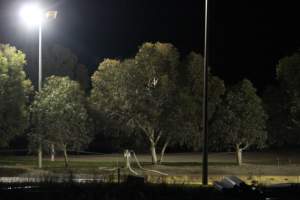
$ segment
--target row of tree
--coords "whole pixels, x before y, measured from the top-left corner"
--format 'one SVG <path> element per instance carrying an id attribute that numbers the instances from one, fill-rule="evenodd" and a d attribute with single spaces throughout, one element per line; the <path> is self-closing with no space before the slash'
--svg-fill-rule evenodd
<path id="1" fill-rule="evenodd" d="M 176 48 L 170 44 L 154 43 L 145 43 L 139 50 L 135 57 L 123 61 L 107 59 L 103 61 L 92 77 L 92 88 L 90 98 L 91 105 L 101 117 L 94 117 L 94 119 L 105 119 L 119 122 L 121 126 L 125 125 L 145 137 L 148 143 L 153 163 L 161 162 L 165 151 L 170 143 L 178 143 L 198 149 L 201 143 L 202 124 L 201 119 L 202 108 L 203 60 L 200 55 L 192 53 L 181 61 Z M 228 88 L 226 92 L 223 81 L 209 73 L 209 117 L 211 146 L 215 148 L 226 145 L 231 145 L 237 152 L 237 160 L 241 165 L 241 151 L 252 145 L 262 146 L 266 139 L 265 122 L 267 118 L 262 103 L 250 81 L 244 80 L 232 87 Z M 160 145 L 161 153 L 159 161 L 156 154 L 156 147 Z"/>
<path id="2" fill-rule="evenodd" d="M 105 134 L 114 135 L 119 138 L 128 137 L 141 143 L 150 150 L 153 164 L 163 161 L 164 154 L 168 146 L 183 146 L 188 149 L 198 150 L 201 146 L 202 121 L 201 117 L 202 109 L 203 59 L 200 54 L 192 53 L 182 59 L 174 45 L 163 43 L 144 43 L 133 58 L 123 60 L 105 59 L 91 77 L 92 88 L 85 94 L 82 84 L 74 74 L 74 65 L 78 66 L 74 60 L 72 53 L 65 54 L 58 48 L 45 64 L 64 73 L 55 73 L 44 80 L 43 89 L 39 92 L 34 92 L 31 82 L 26 76 L 24 70 L 26 63 L 24 54 L 15 48 L 8 45 L 0 45 L 0 142 L 2 146 L 9 144 L 10 140 L 18 134 L 27 133 L 31 149 L 37 149 L 48 148 L 52 146 L 63 151 L 68 165 L 67 150 L 85 148 L 97 134 Z M 300 123 L 298 119 L 300 104 L 298 97 L 300 82 L 296 74 L 300 74 L 299 54 L 281 60 L 278 66 L 278 75 L 280 82 L 280 91 L 273 88 L 266 90 L 263 102 L 250 81 L 245 79 L 235 85 L 225 88 L 224 82 L 209 72 L 209 138 L 211 150 L 235 150 L 238 164 L 242 164 L 242 151 L 250 147 L 255 148 L 261 148 L 266 144 L 274 144 L 274 141 L 285 138 L 286 132 L 295 132 Z M 280 125 L 275 122 L 281 120 L 283 116 L 287 117 Z M 156 155 L 159 148 L 160 156 Z"/>

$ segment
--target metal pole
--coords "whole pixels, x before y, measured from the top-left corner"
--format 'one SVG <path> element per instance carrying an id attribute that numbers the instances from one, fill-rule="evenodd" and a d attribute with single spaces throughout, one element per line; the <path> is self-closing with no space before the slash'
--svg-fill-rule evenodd
<path id="1" fill-rule="evenodd" d="M 40 22 L 39 27 L 39 57 L 38 64 L 39 68 L 38 85 L 39 92 L 41 92 L 42 88 L 42 25 Z M 42 168 L 42 142 L 40 137 L 39 141 L 40 139 L 38 146 L 38 168 Z"/>
<path id="2" fill-rule="evenodd" d="M 203 143 L 202 172 L 202 184 L 207 186 L 208 182 L 208 146 L 207 148 L 208 140 L 208 90 L 208 0 L 205 0 L 205 29 L 204 50 L 204 56 L 203 77 L 203 122 Z"/>
<path id="3" fill-rule="evenodd" d="M 38 63 L 39 67 L 39 71 L 38 84 L 39 92 L 41 91 L 42 87 L 42 25 L 40 22 L 39 27 L 39 65 Z"/>

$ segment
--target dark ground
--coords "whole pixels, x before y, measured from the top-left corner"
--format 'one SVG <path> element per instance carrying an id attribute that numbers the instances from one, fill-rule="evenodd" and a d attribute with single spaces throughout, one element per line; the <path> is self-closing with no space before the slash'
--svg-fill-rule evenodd
<path id="1" fill-rule="evenodd" d="M 84 200 L 82 199 L 91 200 L 115 200 L 120 199 L 141 200 L 155 199 L 174 200 L 178 199 L 182 200 L 185 199 L 190 200 L 194 199 L 217 200 L 224 200 L 231 199 L 229 200 L 248 199 L 254 200 L 265 199 L 282 199 L 287 200 L 298 199 L 300 192 L 300 185 L 294 185 L 287 188 L 267 189 L 262 187 L 256 192 L 243 191 L 243 192 L 237 190 L 224 193 L 216 190 L 212 187 L 189 186 L 185 185 L 151 185 L 126 183 L 122 184 L 86 184 L 64 183 L 58 184 L 45 183 L 38 185 L 31 185 L 32 188 L 24 188 L 24 185 L 9 185 L 11 184 L 0 185 L 0 199 L 28 199 L 32 200 L 39 199 L 48 200 L 52 199 L 59 200 Z"/>

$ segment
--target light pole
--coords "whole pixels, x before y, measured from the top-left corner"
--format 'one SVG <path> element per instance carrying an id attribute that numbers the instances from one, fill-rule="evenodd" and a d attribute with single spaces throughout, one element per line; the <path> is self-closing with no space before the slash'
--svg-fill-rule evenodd
<path id="1" fill-rule="evenodd" d="M 202 119 L 203 125 L 203 143 L 202 172 L 202 184 L 207 186 L 208 182 L 208 0 L 205 0 L 205 28 L 204 49 L 204 55 L 203 76 L 203 115 Z"/>
<path id="2" fill-rule="evenodd" d="M 39 27 L 39 43 L 38 47 L 39 45 L 38 61 L 38 68 L 39 72 L 38 81 L 38 88 L 39 92 L 41 91 L 42 87 L 42 25 L 40 22 Z"/>
<path id="3" fill-rule="evenodd" d="M 26 5 L 22 8 L 20 13 L 21 17 L 26 24 L 32 26 L 38 26 L 38 31 L 39 31 L 38 35 L 39 39 L 38 50 L 38 91 L 40 92 L 42 89 L 42 26 L 43 22 L 47 19 L 55 19 L 57 15 L 57 11 L 45 11 L 40 8 L 37 4 L 28 4 L 30 5 Z M 42 143 L 41 138 L 39 138 L 38 151 L 38 168 L 42 168 Z"/>
<path id="4" fill-rule="evenodd" d="M 38 74 L 39 72 L 38 81 L 38 91 L 41 92 L 42 88 L 42 24 L 40 21 L 39 26 L 39 48 L 38 63 L 39 69 Z M 40 136 L 39 140 L 38 149 L 38 168 L 42 168 L 42 140 Z"/>

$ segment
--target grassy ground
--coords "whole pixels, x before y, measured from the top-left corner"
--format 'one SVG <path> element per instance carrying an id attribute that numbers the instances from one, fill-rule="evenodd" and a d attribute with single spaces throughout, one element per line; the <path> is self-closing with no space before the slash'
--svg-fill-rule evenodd
<path id="1" fill-rule="evenodd" d="M 209 174 L 213 177 L 220 177 L 228 175 L 236 175 L 245 177 L 245 179 L 249 179 L 249 177 L 258 177 L 267 176 L 271 179 L 276 179 L 272 177 L 283 177 L 281 180 L 288 176 L 300 176 L 300 157 L 298 156 L 298 152 L 282 152 L 278 153 L 272 152 L 267 152 L 247 153 L 244 153 L 244 164 L 238 167 L 235 163 L 235 157 L 234 153 L 211 153 L 209 156 Z M 67 170 L 64 166 L 64 162 L 62 157 L 57 157 L 56 161 L 52 162 L 46 157 L 43 163 L 44 167 L 42 171 L 36 169 L 37 163 L 36 157 L 30 156 L 0 156 L 0 176 L 12 176 L 33 174 L 37 172 L 44 172 L 63 173 L 71 170 L 75 173 L 88 174 L 108 174 L 107 169 L 115 168 L 119 166 L 124 166 L 122 154 L 107 154 L 109 155 L 85 156 L 70 156 L 70 165 Z M 147 155 L 137 155 L 144 168 L 158 170 L 166 173 L 172 176 L 188 176 L 200 180 L 201 170 L 201 155 L 194 153 L 182 154 L 167 154 L 164 165 L 154 166 L 151 165 L 151 158 Z M 139 172 L 142 173 L 134 163 L 133 164 L 133 168 Z M 155 177 L 156 173 L 147 173 Z"/>

